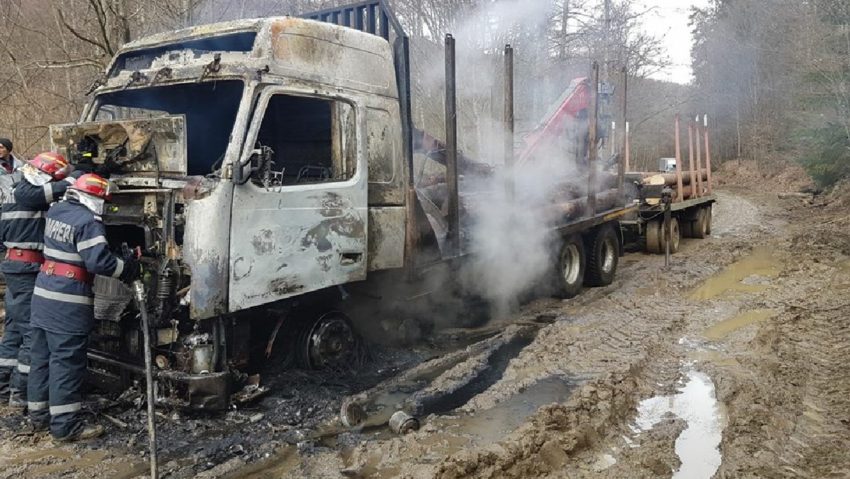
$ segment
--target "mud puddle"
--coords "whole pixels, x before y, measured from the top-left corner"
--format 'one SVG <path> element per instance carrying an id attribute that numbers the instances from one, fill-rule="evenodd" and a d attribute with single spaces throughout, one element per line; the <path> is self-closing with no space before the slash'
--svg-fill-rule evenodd
<path id="1" fill-rule="evenodd" d="M 483 392 L 501 379 L 511 359 L 517 357 L 521 351 L 533 341 L 535 335 L 520 335 L 499 347 L 488 357 L 486 368 L 461 387 L 447 394 L 434 397 L 421 403 L 421 414 L 438 414 L 454 410 L 464 405 L 473 397 Z"/>
<path id="2" fill-rule="evenodd" d="M 686 374 L 686 382 L 676 395 L 657 396 L 641 401 L 638 407 L 638 417 L 636 421 L 636 432 L 648 431 L 666 415 L 671 413 L 687 422 L 687 427 L 675 441 L 675 451 L 681 462 L 680 468 L 674 473 L 673 478 L 691 479 L 708 478 L 712 477 L 722 462 L 719 448 L 725 423 L 725 419 L 720 406 L 716 398 L 714 384 L 706 374 L 690 369 Z"/>
<path id="3" fill-rule="evenodd" d="M 519 427 L 535 412 L 542 406 L 547 404 L 564 402 L 575 388 L 577 383 L 562 377 L 548 377 L 533 384 L 523 391 L 499 403 L 495 407 L 472 414 L 462 414 L 455 418 L 440 416 L 431 422 L 439 428 L 443 428 L 447 430 L 470 435 L 474 437 L 473 442 L 477 447 L 497 442 Z"/>
<path id="4" fill-rule="evenodd" d="M 404 463 L 437 462 L 443 458 L 468 448 L 480 448 L 497 443 L 524 424 L 529 417 L 545 404 L 565 402 L 577 385 L 568 379 L 554 376 L 540 380 L 519 393 L 501 402 L 492 408 L 474 413 L 463 413 L 428 416 L 422 430 L 415 435 L 416 443 L 427 448 L 427 456 L 398 456 L 393 459 Z M 397 464 L 383 464 L 384 454 L 378 441 L 390 441 L 394 436 L 387 428 L 373 433 L 371 439 L 375 442 L 367 456 L 359 455 L 359 464 L 353 447 L 344 448 L 338 453 L 344 467 L 343 475 L 354 477 L 389 478 L 398 476 L 402 470 Z M 421 449 L 414 449 L 411 454 L 421 453 Z"/>
<path id="5" fill-rule="evenodd" d="M 737 293 L 755 293 L 767 290 L 770 286 L 770 279 L 779 275 L 782 270 L 782 264 L 780 259 L 770 247 L 757 247 L 747 256 L 733 263 L 723 270 L 710 278 L 692 292 L 689 298 L 695 300 L 705 300 L 712 299 L 721 295 L 729 295 Z"/>
<path id="6" fill-rule="evenodd" d="M 758 309 L 743 312 L 731 318 L 719 322 L 704 330 L 703 336 L 712 341 L 716 341 L 724 338 L 731 333 L 747 326 L 767 320 L 775 316 L 779 311 L 775 309 Z"/>

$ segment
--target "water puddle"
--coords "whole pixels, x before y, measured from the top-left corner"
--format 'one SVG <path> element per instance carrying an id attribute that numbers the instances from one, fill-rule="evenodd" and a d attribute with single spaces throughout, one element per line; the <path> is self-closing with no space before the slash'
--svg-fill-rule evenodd
<path id="1" fill-rule="evenodd" d="M 511 360 L 518 356 L 521 351 L 533 341 L 534 335 L 520 335 L 494 350 L 487 360 L 487 367 L 468 382 L 451 393 L 438 395 L 421 402 L 422 414 L 439 413 L 451 411 L 464 405 L 473 397 L 483 392 L 501 379 Z"/>
<path id="2" fill-rule="evenodd" d="M 711 478 L 721 463 L 721 455 L 719 449 L 725 420 L 715 394 L 714 384 L 706 374 L 696 371 L 688 371 L 685 385 L 674 395 L 653 397 L 640 402 L 638 409 L 637 428 L 641 431 L 646 431 L 662 420 L 667 413 L 671 413 L 687 422 L 687 427 L 675 441 L 675 450 L 681 462 L 680 468 L 674 473 L 673 478 L 688 479 Z"/>
<path id="3" fill-rule="evenodd" d="M 711 277 L 691 293 L 690 298 L 694 300 L 707 300 L 728 293 L 742 292 L 747 293 L 761 292 L 769 288 L 770 284 L 769 279 L 778 276 L 782 269 L 781 259 L 774 255 L 774 251 L 767 247 L 756 247 L 749 255 L 730 265 L 722 271 Z"/>
<path id="4" fill-rule="evenodd" d="M 530 386 L 524 391 L 509 397 L 492 408 L 472 414 L 463 414 L 453 418 L 440 416 L 431 421 L 439 430 L 472 436 L 472 442 L 475 446 L 480 447 L 499 441 L 525 423 L 527 419 L 541 407 L 547 404 L 565 402 L 577 384 L 560 377 L 551 377 L 539 381 Z"/>
<path id="5" fill-rule="evenodd" d="M 549 377 L 535 383 L 524 390 L 502 401 L 492 408 L 474 413 L 459 413 L 455 415 L 439 415 L 429 416 L 427 428 L 434 432 L 416 437 L 416 442 L 428 449 L 425 457 L 404 457 L 401 462 L 434 462 L 464 449 L 485 447 L 503 440 L 506 436 L 520 427 L 542 406 L 548 404 L 565 402 L 577 384 L 563 377 Z M 398 477 L 392 473 L 398 473 L 395 466 L 381 467 L 382 453 L 377 449 L 356 469 L 356 477 Z M 373 432 L 370 439 L 387 441 L 396 436 L 385 428 Z M 346 468 L 356 467 L 352 458 L 351 449 L 341 450 L 340 455 Z"/>
<path id="6" fill-rule="evenodd" d="M 770 319 L 776 315 L 778 311 L 774 309 L 755 309 L 757 310 L 746 311 L 731 318 L 719 322 L 706 329 L 702 335 L 707 339 L 714 341 L 722 339 L 731 333 L 752 324 Z"/>

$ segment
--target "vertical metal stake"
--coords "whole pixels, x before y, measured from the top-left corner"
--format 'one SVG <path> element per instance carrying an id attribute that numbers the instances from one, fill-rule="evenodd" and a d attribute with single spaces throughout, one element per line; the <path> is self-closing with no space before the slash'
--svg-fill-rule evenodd
<path id="1" fill-rule="evenodd" d="M 672 230 L 671 211 L 671 202 L 668 201 L 665 205 L 664 218 L 664 226 L 665 248 L 665 267 L 669 267 L 670 263 L 670 246 L 672 239 L 673 234 Z"/>
<path id="2" fill-rule="evenodd" d="M 458 171 L 457 132 L 456 85 L 455 40 L 449 33 L 445 38 L 445 109 L 446 131 L 446 177 L 448 192 L 448 239 L 450 255 L 455 256 L 460 253 L 459 202 Z"/>
<path id="3" fill-rule="evenodd" d="M 598 152 L 597 147 L 598 99 L 599 73 L 599 64 L 594 61 L 592 65 L 591 80 L 591 87 L 589 111 L 588 142 L 588 180 L 587 191 L 588 191 L 586 216 L 593 216 L 596 212 L 596 191 L 598 186 L 596 176 L 596 161 Z"/>
<path id="4" fill-rule="evenodd" d="M 513 58 L 513 49 L 509 43 L 505 48 L 505 58 L 504 113 L 504 168 L 507 173 L 506 184 L 506 195 L 509 201 L 513 200 L 515 192 L 514 177 L 513 169 L 514 163 L 514 85 Z"/>

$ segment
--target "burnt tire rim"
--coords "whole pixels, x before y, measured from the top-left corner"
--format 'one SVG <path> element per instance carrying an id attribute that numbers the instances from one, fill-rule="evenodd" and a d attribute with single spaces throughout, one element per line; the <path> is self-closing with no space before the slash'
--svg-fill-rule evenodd
<path id="1" fill-rule="evenodd" d="M 349 319 L 341 313 L 333 312 L 321 316 L 313 325 L 302 344 L 309 367 L 314 369 L 337 368 L 343 368 L 350 364 L 354 352 L 356 341 L 355 335 Z"/>

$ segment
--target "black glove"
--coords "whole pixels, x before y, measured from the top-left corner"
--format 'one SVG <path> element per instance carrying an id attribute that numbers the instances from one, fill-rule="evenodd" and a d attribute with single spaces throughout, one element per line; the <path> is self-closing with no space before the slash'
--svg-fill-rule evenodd
<path id="1" fill-rule="evenodd" d="M 119 278 L 123 282 L 128 283 L 128 284 L 139 278 L 141 270 L 139 261 L 134 257 L 130 257 L 124 258 L 124 265 L 123 270 Z"/>

